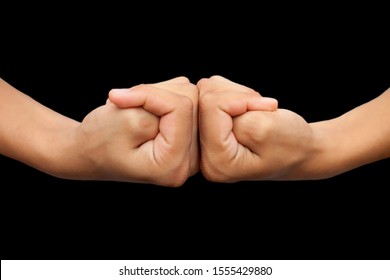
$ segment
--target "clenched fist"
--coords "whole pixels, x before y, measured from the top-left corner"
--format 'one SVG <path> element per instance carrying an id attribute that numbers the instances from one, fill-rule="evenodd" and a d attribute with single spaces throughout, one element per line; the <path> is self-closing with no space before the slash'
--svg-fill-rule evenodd
<path id="1" fill-rule="evenodd" d="M 245 180 L 273 180 L 318 179 L 330 177 L 368 163 L 390 157 L 390 117 L 388 109 L 390 105 L 390 88 L 374 99 L 334 119 L 308 124 L 302 117 L 291 111 L 279 109 L 276 99 L 262 97 L 252 89 L 230 81 L 220 76 L 199 80 L 197 86 L 191 84 L 187 78 L 181 77 L 159 83 L 138 85 L 129 89 L 111 90 L 107 103 L 88 114 L 81 123 L 66 117 L 44 106 L 0 79 L 0 154 L 10 157 L 56 177 L 83 180 L 108 180 L 147 183 L 165 186 L 179 186 L 199 170 L 199 160 L 202 173 L 210 180 L 220 182 L 231 182 Z M 198 136 L 198 116 L 199 123 L 201 154 L 199 159 Z"/>
<path id="2" fill-rule="evenodd" d="M 188 177 L 195 174 L 199 169 L 198 128 L 198 91 L 196 86 L 190 83 L 188 79 L 184 77 L 180 77 L 166 81 L 152 84 L 143 84 L 127 89 L 112 90 L 109 95 L 109 102 L 124 110 L 134 110 L 128 108 L 140 108 L 153 115 L 158 119 L 157 134 L 148 142 L 143 144 L 143 157 L 139 158 L 135 163 L 143 168 L 137 169 L 138 174 L 143 176 L 142 181 L 160 185 L 179 186 L 183 184 Z"/>
<path id="3" fill-rule="evenodd" d="M 212 181 L 223 182 L 231 182 L 249 179 L 256 179 L 261 177 L 262 171 L 262 163 L 261 155 L 257 155 L 251 148 L 242 143 L 243 138 L 248 137 L 242 131 L 242 135 L 236 135 L 241 132 L 235 126 L 242 125 L 246 127 L 251 123 L 257 122 L 256 120 L 247 118 L 243 124 L 239 124 L 235 119 L 251 112 L 262 111 L 267 111 L 271 112 L 276 110 L 278 105 L 275 99 L 263 97 L 253 90 L 247 87 L 232 82 L 220 76 L 214 76 L 208 79 L 201 79 L 197 84 L 199 91 L 199 115 L 201 158 L 201 169 L 206 178 Z"/>

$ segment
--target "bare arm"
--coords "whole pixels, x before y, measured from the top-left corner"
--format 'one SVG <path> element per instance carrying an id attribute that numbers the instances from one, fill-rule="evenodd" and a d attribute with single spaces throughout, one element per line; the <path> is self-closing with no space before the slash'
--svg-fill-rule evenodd
<path id="1" fill-rule="evenodd" d="M 184 77 L 157 84 L 137 86 L 129 89 L 111 91 L 110 97 L 119 103 L 125 103 L 129 109 L 121 109 L 110 101 L 89 113 L 81 123 L 66 117 L 42 105 L 19 91 L 0 79 L 0 153 L 25 163 L 48 174 L 61 178 L 87 180 L 105 180 L 147 183 L 168 186 L 181 186 L 191 173 L 197 172 L 197 153 L 191 160 L 190 153 L 193 131 L 193 115 L 197 92 L 196 86 L 192 84 Z M 181 92 L 186 92 L 188 96 L 175 93 L 176 89 L 179 82 Z M 195 145 L 192 150 L 197 151 Z"/>
<path id="2" fill-rule="evenodd" d="M 390 88 L 380 96 L 350 111 L 335 119 L 310 124 L 314 134 L 314 143 L 316 143 L 316 154 L 308 163 L 307 168 L 309 173 L 313 173 L 313 177 L 326 177 L 341 173 L 366 164 L 386 158 L 390 157 Z"/>
<path id="3" fill-rule="evenodd" d="M 14 88 L 0 78 L 0 118 L 1 122 L 0 129 L 0 153 L 4 155 L 15 159 L 48 173 L 55 173 L 56 166 L 52 166 L 57 162 L 56 157 L 60 156 L 60 152 L 67 149 L 68 144 L 63 140 L 68 140 L 72 138 L 72 133 L 79 123 L 60 114 L 42 105 L 26 95 Z"/>
<path id="4" fill-rule="evenodd" d="M 198 84 L 200 95 L 200 130 L 202 149 L 201 168 L 206 177 L 213 181 L 230 182 L 245 180 L 302 180 L 328 178 L 355 168 L 390 156 L 390 89 L 371 101 L 356 108 L 335 119 L 308 124 L 300 115 L 286 109 L 268 110 L 261 109 L 242 111 L 238 116 L 232 106 L 228 107 L 229 98 L 233 98 L 242 87 L 226 79 L 220 77 L 200 80 Z M 214 123 L 220 124 L 224 121 L 232 125 L 219 126 L 223 133 L 215 128 L 208 129 Z M 248 104 L 251 97 L 249 90 L 246 95 L 241 96 L 239 101 L 247 100 Z M 202 123 L 202 118 L 207 117 L 209 121 Z M 226 108 L 222 114 L 221 108 Z M 209 148 L 212 143 L 215 147 Z"/>

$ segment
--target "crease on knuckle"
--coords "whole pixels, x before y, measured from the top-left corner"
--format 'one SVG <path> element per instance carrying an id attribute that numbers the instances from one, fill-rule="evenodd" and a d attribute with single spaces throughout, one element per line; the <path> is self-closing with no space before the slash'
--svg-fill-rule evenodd
<path id="1" fill-rule="evenodd" d="M 248 140 L 255 143 L 261 143 L 266 142 L 272 131 L 273 124 L 270 118 L 267 116 L 268 112 L 262 112 L 259 115 L 258 112 L 249 112 L 247 113 L 235 118 L 233 124 L 233 131 L 236 136 L 239 140 Z"/>

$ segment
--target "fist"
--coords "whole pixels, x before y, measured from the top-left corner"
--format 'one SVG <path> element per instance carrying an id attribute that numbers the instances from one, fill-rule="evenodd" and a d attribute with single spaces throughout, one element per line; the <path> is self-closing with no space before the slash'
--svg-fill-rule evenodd
<path id="1" fill-rule="evenodd" d="M 271 112 L 276 110 L 278 105 L 276 99 L 262 97 L 259 93 L 249 88 L 226 79 L 220 76 L 214 76 L 208 79 L 201 79 L 197 84 L 199 92 L 199 122 L 201 157 L 201 162 L 200 164 L 202 172 L 207 179 L 218 182 L 233 182 L 248 179 L 252 179 L 249 175 L 247 170 L 252 170 L 257 168 L 258 158 L 249 147 L 240 142 L 241 136 L 236 135 L 235 124 L 234 119 L 250 112 L 263 111 Z M 256 120 L 247 120 L 248 123 Z"/>
<path id="2" fill-rule="evenodd" d="M 145 156 L 142 161 L 146 163 L 145 168 L 141 172 L 144 176 L 142 181 L 167 186 L 180 186 L 186 181 L 188 177 L 198 172 L 199 168 L 198 125 L 198 91 L 196 86 L 190 83 L 188 79 L 184 77 L 179 77 L 168 81 L 152 84 L 146 84 L 138 85 L 129 89 L 112 90 L 109 95 L 109 102 L 121 109 L 130 110 L 137 108 L 144 110 L 157 118 L 158 120 L 157 132 L 154 138 L 145 143 Z"/>

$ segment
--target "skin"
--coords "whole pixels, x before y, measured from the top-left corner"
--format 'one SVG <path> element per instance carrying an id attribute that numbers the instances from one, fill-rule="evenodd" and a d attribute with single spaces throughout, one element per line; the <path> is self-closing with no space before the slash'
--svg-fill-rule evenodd
<path id="1" fill-rule="evenodd" d="M 206 178 L 212 181 L 221 182 L 234 182 L 244 180 L 300 180 L 328 178 L 366 164 L 379 160 L 390 157 L 390 115 L 388 111 L 390 104 L 390 89 L 371 101 L 356 108 L 335 119 L 313 123 L 308 123 L 299 115 L 291 111 L 283 109 L 276 109 L 277 105 L 276 101 L 269 100 L 258 105 L 259 94 L 250 89 L 219 76 L 214 76 L 208 79 L 203 79 L 198 82 L 199 96 L 201 159 L 201 169 Z"/>
<path id="2" fill-rule="evenodd" d="M 11 158 L 18 160 L 44 172 L 60 178 L 84 180 L 105 180 L 147 183 L 165 186 L 181 186 L 187 178 L 198 170 L 198 155 L 197 136 L 196 122 L 197 108 L 197 88 L 184 77 L 157 84 L 141 85 L 125 90 L 111 90 L 107 104 L 97 108 L 87 115 L 81 123 L 66 117 L 42 105 L 0 79 L 0 118 L 2 122 L 0 129 L 0 153 Z M 123 110 L 109 100 L 115 101 L 118 105 L 125 104 L 133 108 Z"/>
<path id="3" fill-rule="evenodd" d="M 263 97 L 256 91 L 218 76 L 199 81 L 196 87 L 186 77 L 180 77 L 159 83 L 138 85 L 129 89 L 116 89 L 111 91 L 106 104 L 95 109 L 80 122 L 68 118 L 40 104 L 0 79 L 0 153 L 25 163 L 44 172 L 60 178 L 84 180 L 106 180 L 145 183 L 167 186 L 180 186 L 200 168 L 207 179 L 218 182 L 234 182 L 244 180 L 299 180 L 328 178 L 355 168 L 390 156 L 390 117 L 388 110 L 390 103 L 390 89 L 371 101 L 356 108 L 335 119 L 313 123 L 308 123 L 296 113 L 279 108 L 276 99 Z M 198 145 L 200 139 L 200 151 Z"/>
<path id="4" fill-rule="evenodd" d="M 172 103 L 170 105 L 178 110 L 184 105 L 181 102 L 189 100 L 191 104 L 192 116 L 191 120 L 189 122 L 185 122 L 179 115 L 173 115 L 168 118 L 164 117 L 161 118 L 160 130 L 162 134 L 163 138 L 156 140 L 166 139 L 172 147 L 179 146 L 183 143 L 183 139 L 182 135 L 178 135 L 173 129 L 177 127 L 181 129 L 190 129 L 191 133 L 190 140 L 189 159 L 189 176 L 196 174 L 199 170 L 199 162 L 200 160 L 198 138 L 198 91 L 196 85 L 190 83 L 189 79 L 185 77 L 178 77 L 173 79 L 151 85 L 140 85 L 130 90 L 140 89 L 140 98 L 150 99 L 155 102 L 155 98 L 160 94 L 162 98 L 165 98 L 163 91 L 164 90 L 171 93 L 176 96 L 176 99 L 172 99 Z M 135 102 L 131 95 L 133 92 L 126 89 L 121 89 L 119 90 L 113 90 L 110 92 L 108 102 L 111 102 L 119 108 L 125 109 L 130 108 L 135 108 L 141 104 L 136 102 Z M 154 113 L 153 109 L 143 105 L 143 109 L 149 112 Z M 158 151 L 162 151 L 164 147 L 161 142 L 157 144 L 162 144 Z M 167 150 L 166 153 L 170 153 L 173 151 Z"/>

